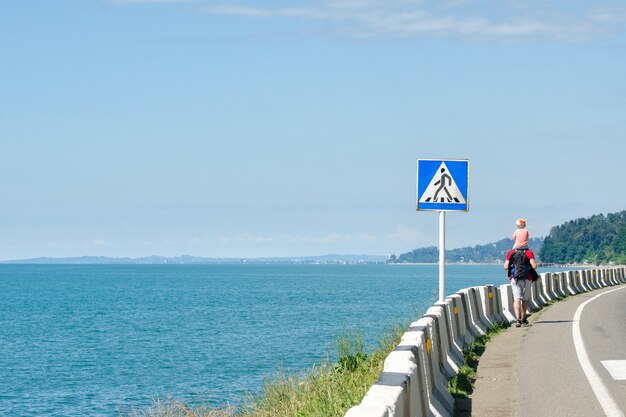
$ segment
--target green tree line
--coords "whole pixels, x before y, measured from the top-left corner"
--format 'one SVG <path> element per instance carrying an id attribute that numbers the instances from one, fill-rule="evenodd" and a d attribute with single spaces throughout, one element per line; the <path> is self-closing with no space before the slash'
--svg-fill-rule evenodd
<path id="1" fill-rule="evenodd" d="M 579 218 L 554 227 L 550 231 L 549 236 L 545 238 L 539 254 L 543 262 L 558 263 L 589 263 L 598 264 L 615 263 L 622 264 L 626 263 L 626 211 L 615 213 L 594 215 L 588 218 Z"/>
<path id="2" fill-rule="evenodd" d="M 534 250 L 538 260 L 547 263 L 567 264 L 572 263 L 606 264 L 611 263 L 626 264 L 626 210 L 617 213 L 601 214 L 569 221 L 561 225 L 552 227 L 547 238 L 532 238 L 529 242 L 530 248 Z M 513 246 L 513 240 L 508 238 L 492 243 L 460 248 L 446 251 L 446 262 L 502 262 L 506 253 Z M 432 247 L 419 248 L 392 258 L 387 262 L 394 263 L 437 263 L 439 259 L 438 247 Z"/>
<path id="3" fill-rule="evenodd" d="M 505 255 L 513 246 L 513 239 L 506 238 L 496 242 L 468 247 L 446 250 L 446 262 L 503 262 Z M 401 254 L 394 262 L 401 263 L 437 263 L 439 259 L 439 252 L 436 246 L 415 249 L 410 252 Z M 529 241 L 529 248 L 536 251 L 540 248 L 543 238 L 531 238 Z"/>

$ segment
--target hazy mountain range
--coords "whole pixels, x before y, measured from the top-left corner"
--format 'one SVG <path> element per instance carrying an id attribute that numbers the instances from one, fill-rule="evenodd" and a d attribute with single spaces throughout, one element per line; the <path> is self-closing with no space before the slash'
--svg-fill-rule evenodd
<path id="1" fill-rule="evenodd" d="M 366 255 L 344 255 L 330 254 L 321 256 L 287 257 L 245 258 L 218 258 L 200 257 L 185 255 L 175 257 L 153 256 L 134 258 L 123 257 L 87 256 L 77 257 L 57 258 L 43 257 L 19 260 L 12 260 L 0 262 L 4 264 L 155 264 L 236 264 L 249 263 L 253 264 L 280 263 L 288 263 L 292 264 L 297 263 L 307 264 L 324 263 L 331 264 L 354 263 L 383 263 L 387 258 L 386 256 Z"/>

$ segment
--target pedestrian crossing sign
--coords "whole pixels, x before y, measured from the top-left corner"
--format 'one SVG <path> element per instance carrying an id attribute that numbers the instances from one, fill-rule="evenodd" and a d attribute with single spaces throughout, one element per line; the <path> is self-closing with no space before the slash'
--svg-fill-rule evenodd
<path id="1" fill-rule="evenodd" d="M 469 160 L 443 160 L 417 159 L 417 194 L 416 209 L 419 211 L 426 210 L 439 211 L 469 211 L 469 201 L 468 197 L 469 181 Z"/>

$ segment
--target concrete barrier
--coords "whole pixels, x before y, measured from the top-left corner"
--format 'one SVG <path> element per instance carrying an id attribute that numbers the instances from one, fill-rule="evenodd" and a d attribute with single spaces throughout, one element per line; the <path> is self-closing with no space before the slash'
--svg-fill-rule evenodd
<path id="1" fill-rule="evenodd" d="M 436 394 L 437 388 L 432 372 L 432 360 L 427 357 L 428 353 L 432 348 L 432 341 L 428 336 L 427 327 L 414 321 L 410 326 L 408 331 L 402 336 L 401 341 L 396 350 L 411 350 L 416 358 L 422 365 L 422 373 L 424 385 L 423 396 L 427 400 L 423 408 L 429 416 L 442 416 L 446 417 L 451 415 L 445 405 L 441 403 L 439 394 Z"/>
<path id="2" fill-rule="evenodd" d="M 481 321 L 476 308 L 476 302 L 475 293 L 472 288 L 467 288 L 459 291 L 458 293 L 461 297 L 464 308 L 465 317 L 468 324 L 468 333 L 471 333 L 474 339 L 485 335 L 487 330 Z"/>
<path id="3" fill-rule="evenodd" d="M 591 270 L 587 270 L 588 279 L 591 287 L 595 290 L 600 288 L 599 284 L 596 279 L 595 272 L 596 271 L 589 269 Z"/>
<path id="4" fill-rule="evenodd" d="M 502 312 L 502 306 L 498 296 L 499 292 L 494 285 L 488 285 L 484 286 L 478 287 L 481 302 L 486 318 L 489 322 L 491 328 L 496 323 L 500 325 L 508 321 Z"/>
<path id="5" fill-rule="evenodd" d="M 446 311 L 447 307 L 446 303 L 437 303 L 428 309 L 424 317 L 428 317 L 433 319 L 437 328 L 438 337 L 434 338 L 439 354 L 439 367 L 446 377 L 450 379 L 457 374 L 464 361 L 462 351 L 456 349 L 452 341 L 452 336 L 448 322 L 448 315 Z"/>
<path id="6" fill-rule="evenodd" d="M 590 288 L 593 290 L 598 289 L 598 288 L 593 280 L 592 273 L 592 271 L 590 270 L 585 270 L 584 272 L 586 276 L 586 279 Z"/>
<path id="7" fill-rule="evenodd" d="M 500 324 L 505 325 L 508 320 L 504 312 L 504 308 L 503 304 L 502 297 L 499 287 L 494 285 L 493 288 L 493 293 L 495 301 L 496 307 L 496 318 Z"/>
<path id="8" fill-rule="evenodd" d="M 454 307 L 455 315 L 458 321 L 459 327 L 459 335 L 462 339 L 460 345 L 464 347 L 471 344 L 475 338 L 475 333 L 471 330 L 470 323 L 468 315 L 469 314 L 466 310 L 466 303 L 463 295 L 459 293 L 456 293 L 449 296 L 454 302 Z"/>
<path id="9" fill-rule="evenodd" d="M 441 353 L 438 349 L 439 343 L 435 343 L 439 336 L 434 319 L 430 317 L 423 317 L 413 324 L 419 328 L 424 327 L 424 335 L 426 339 L 425 346 L 426 373 L 427 383 L 430 390 L 429 392 L 441 405 L 444 409 L 436 408 L 442 413 L 446 412 L 451 415 L 454 413 L 454 400 L 447 390 L 447 382 L 448 380 L 442 372 L 440 367 L 441 361 Z"/>
<path id="10" fill-rule="evenodd" d="M 591 288 L 588 288 L 585 281 L 584 276 L 585 276 L 584 271 L 574 271 L 575 276 L 577 283 L 583 292 L 587 292 L 591 290 Z"/>
<path id="11" fill-rule="evenodd" d="M 463 352 L 463 339 L 458 332 L 458 318 L 454 311 L 453 300 L 447 299 L 442 304 L 445 306 L 444 310 L 448 329 L 450 336 L 449 343 L 450 341 L 450 359 L 455 363 L 457 367 L 461 367 L 464 363 Z"/>
<path id="12" fill-rule="evenodd" d="M 482 291 L 480 286 L 470 287 L 470 299 L 472 303 L 472 310 L 475 316 L 480 324 L 482 329 L 486 332 L 493 326 L 493 322 L 489 318 L 482 302 L 481 295 L 481 291 Z"/>
<path id="13" fill-rule="evenodd" d="M 547 296 L 550 301 L 554 301 L 560 298 L 557 293 L 556 288 L 558 281 L 554 279 L 553 274 L 547 272 L 540 275 L 543 277 L 543 286 Z"/>
<path id="14" fill-rule="evenodd" d="M 530 293 L 528 301 L 528 309 L 531 311 L 537 311 L 542 308 L 541 307 L 543 304 L 538 296 L 538 288 L 536 280 L 535 282 L 531 282 L 528 284 L 530 288 Z"/>
<path id="15" fill-rule="evenodd" d="M 502 312 L 505 317 L 509 323 L 516 321 L 513 299 L 512 290 L 510 284 L 501 284 L 499 288 L 500 297 L 502 302 Z"/>
<path id="16" fill-rule="evenodd" d="M 601 269 L 596 269 L 597 277 L 597 279 L 601 288 L 608 286 L 608 283 L 605 281 L 604 276 L 604 275 Z"/>
<path id="17" fill-rule="evenodd" d="M 349 409 L 344 417 L 452 417 L 454 410 L 454 400 L 447 391 L 447 383 L 464 363 L 463 353 L 477 337 L 482 335 L 497 322 L 515 320 L 511 287 L 508 283 L 497 287 L 490 285 L 467 288 L 449 296 L 445 300 L 430 307 L 424 316 L 412 323 L 403 335 L 399 344 L 385 359 L 383 371 L 377 381 L 367 392 L 360 404 Z M 624 267 L 540 274 L 540 279 L 531 285 L 531 298 L 538 309 L 547 302 L 569 295 L 626 282 L 626 271 Z"/>
<path id="18" fill-rule="evenodd" d="M 539 275 L 536 281 L 535 281 L 537 288 L 537 296 L 540 301 L 540 303 L 542 306 L 546 304 L 550 301 L 546 294 L 545 284 L 544 279 L 542 275 Z"/>
<path id="19" fill-rule="evenodd" d="M 573 275 L 574 284 L 578 290 L 580 292 L 578 293 L 586 292 L 586 289 L 582 286 L 581 282 L 581 278 L 579 272 L 580 271 L 571 271 L 571 272 Z"/>
<path id="20" fill-rule="evenodd" d="M 575 280 L 574 276 L 573 271 L 567 271 L 566 270 L 565 275 L 566 288 L 568 295 L 575 295 L 581 292 L 578 289 L 575 284 Z"/>
<path id="21" fill-rule="evenodd" d="M 566 297 L 567 295 L 565 288 L 564 290 L 565 280 L 562 273 L 552 273 L 551 276 L 552 276 L 553 286 L 557 298 L 561 299 Z"/>
<path id="22" fill-rule="evenodd" d="M 543 297 L 548 301 L 552 301 L 557 298 L 556 297 L 553 291 L 553 283 L 551 278 L 551 274 L 547 273 L 541 273 L 540 278 L 543 284 Z"/>
<path id="23" fill-rule="evenodd" d="M 593 269 L 593 276 L 595 281 L 596 281 L 599 288 L 603 288 L 605 285 L 602 280 L 602 278 L 601 273 L 599 269 Z"/>

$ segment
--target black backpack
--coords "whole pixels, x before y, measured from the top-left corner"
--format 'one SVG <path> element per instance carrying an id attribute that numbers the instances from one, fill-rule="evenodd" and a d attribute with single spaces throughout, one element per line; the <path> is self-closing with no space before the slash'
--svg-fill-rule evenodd
<path id="1" fill-rule="evenodd" d="M 509 263 L 509 276 L 516 281 L 518 280 L 527 279 L 529 272 L 532 268 L 530 264 L 530 261 L 526 255 L 526 249 L 515 249 L 515 252 L 510 256 Z"/>

